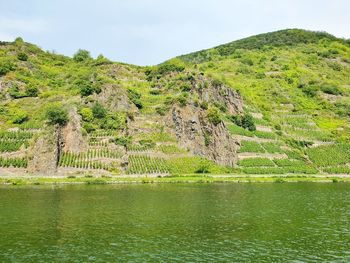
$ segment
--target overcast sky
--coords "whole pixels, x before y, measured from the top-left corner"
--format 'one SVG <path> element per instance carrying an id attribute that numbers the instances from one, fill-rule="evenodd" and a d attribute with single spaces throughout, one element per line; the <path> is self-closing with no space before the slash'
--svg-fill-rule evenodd
<path id="1" fill-rule="evenodd" d="M 326 31 L 339 37 L 350 38 L 350 0 L 189 0 L 24 0 L 0 0 L 0 41 L 11 41 L 18 36 L 23 37 L 25 41 L 34 43 L 46 50 L 54 50 L 59 53 L 71 56 L 78 48 L 88 49 L 94 57 L 101 53 L 113 60 L 142 65 L 148 65 L 157 64 L 175 56 L 211 47 L 252 35 L 287 28 L 299 28 Z"/>

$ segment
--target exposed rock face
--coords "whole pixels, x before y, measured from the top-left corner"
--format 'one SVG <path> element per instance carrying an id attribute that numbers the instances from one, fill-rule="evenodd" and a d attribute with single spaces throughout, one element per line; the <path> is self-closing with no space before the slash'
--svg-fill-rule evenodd
<path id="1" fill-rule="evenodd" d="M 33 146 L 29 151 L 29 156 L 28 171 L 31 173 L 42 174 L 47 175 L 51 175 L 56 172 L 59 155 L 60 151 L 59 152 L 60 144 L 60 128 L 55 128 L 53 135 L 48 132 L 39 137 Z"/>
<path id="2" fill-rule="evenodd" d="M 81 130 L 81 117 L 77 112 L 76 108 L 74 108 L 70 110 L 69 115 L 69 121 L 62 131 L 63 145 L 63 151 L 68 152 L 76 153 L 80 153 L 85 151 L 88 149 L 88 145 L 87 141 L 83 136 Z"/>
<path id="3" fill-rule="evenodd" d="M 198 92 L 199 98 L 203 101 L 217 103 L 224 105 L 227 109 L 228 113 L 232 115 L 239 114 L 243 112 L 243 103 L 242 98 L 239 93 L 226 86 L 222 84 L 213 84 L 213 82 L 209 82 L 208 87 L 200 89 L 199 86 L 205 86 L 206 80 L 202 77 L 197 79 L 193 84 Z"/>
<path id="4" fill-rule="evenodd" d="M 123 89 L 115 85 L 108 85 L 103 88 L 101 93 L 97 94 L 94 95 L 94 99 L 109 109 L 113 111 L 132 111 L 136 113 L 137 109 L 133 103 L 130 103 L 129 98 L 128 100 L 127 92 Z"/>
<path id="5" fill-rule="evenodd" d="M 176 135 L 181 146 L 187 148 L 194 154 L 208 158 L 222 165 L 228 165 L 233 166 L 237 160 L 237 156 L 238 142 L 231 137 L 223 122 L 216 126 L 205 120 L 205 114 L 201 109 L 190 106 L 182 108 L 174 107 L 172 110 L 171 116 L 174 126 Z"/>

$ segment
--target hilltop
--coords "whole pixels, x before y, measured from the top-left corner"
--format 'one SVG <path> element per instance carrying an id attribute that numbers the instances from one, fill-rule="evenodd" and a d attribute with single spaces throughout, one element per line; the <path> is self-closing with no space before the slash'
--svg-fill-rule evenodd
<path id="1" fill-rule="evenodd" d="M 244 174 L 350 174 L 349 118 L 350 114 L 350 45 L 348 40 L 339 39 L 327 33 L 290 29 L 254 36 L 209 49 L 181 56 L 152 67 L 143 67 L 113 62 L 101 55 L 95 59 L 91 58 L 88 51 L 80 50 L 72 58 L 44 51 L 20 38 L 13 42 L 0 42 L 0 166 L 3 172 L 42 174 L 69 174 L 84 173 L 114 175 L 131 175 L 150 174 L 162 176 L 200 173 L 223 174 L 227 173 Z"/>

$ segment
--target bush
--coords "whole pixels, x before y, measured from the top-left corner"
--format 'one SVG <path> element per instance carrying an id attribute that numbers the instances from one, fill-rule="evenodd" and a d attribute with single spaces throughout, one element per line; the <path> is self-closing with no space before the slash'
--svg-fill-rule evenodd
<path id="1" fill-rule="evenodd" d="M 86 97 L 93 94 L 95 90 L 93 86 L 90 84 L 86 84 L 80 87 L 80 92 L 81 96 Z"/>
<path id="2" fill-rule="evenodd" d="M 114 139 L 114 143 L 117 145 L 124 146 L 124 147 L 128 146 L 131 142 L 131 137 L 118 137 Z"/>
<path id="3" fill-rule="evenodd" d="M 322 85 L 321 88 L 322 92 L 327 93 L 325 94 L 337 95 L 341 95 L 342 93 L 339 89 L 338 87 L 329 85 Z"/>
<path id="4" fill-rule="evenodd" d="M 28 55 L 25 53 L 22 52 L 17 55 L 18 60 L 23 61 L 27 61 L 28 59 Z"/>
<path id="5" fill-rule="evenodd" d="M 18 85 L 16 84 L 13 85 L 13 86 L 8 89 L 8 92 L 11 97 L 15 99 L 21 98 L 25 97 L 25 93 L 21 91 Z"/>
<path id="6" fill-rule="evenodd" d="M 237 115 L 233 115 L 229 117 L 232 122 L 238 126 L 239 126 L 250 131 L 255 131 L 256 129 L 256 127 L 254 123 L 252 115 L 246 114 L 242 116 Z"/>
<path id="7" fill-rule="evenodd" d="M 219 108 L 214 107 L 210 107 L 207 111 L 207 117 L 210 122 L 216 126 L 217 125 L 222 122 L 222 120 L 220 112 L 218 109 Z"/>
<path id="8" fill-rule="evenodd" d="M 187 100 L 186 96 L 184 96 L 183 94 L 181 95 L 178 97 L 177 96 L 177 100 L 181 107 L 185 107 L 187 104 Z"/>
<path id="9" fill-rule="evenodd" d="M 20 87 L 15 83 L 12 87 L 9 88 L 8 92 L 11 97 L 17 99 L 27 97 L 37 97 L 39 92 L 38 88 L 29 84 L 29 85 L 25 87 L 25 91 L 21 91 Z"/>
<path id="10" fill-rule="evenodd" d="M 140 99 L 141 99 L 141 94 L 138 92 L 132 89 L 128 89 L 128 97 L 138 109 L 142 109 L 143 107 L 143 105 Z"/>
<path id="11" fill-rule="evenodd" d="M 167 107 L 163 106 L 157 106 L 155 109 L 155 110 L 159 115 L 164 116 L 168 110 Z"/>
<path id="12" fill-rule="evenodd" d="M 61 105 L 52 105 L 47 109 L 46 113 L 46 117 L 51 125 L 57 125 L 55 124 L 61 125 L 65 125 L 68 121 L 68 113 L 66 109 Z"/>
<path id="13" fill-rule="evenodd" d="M 91 123 L 85 122 L 83 125 L 83 130 L 84 128 L 86 132 L 89 133 L 90 133 L 96 130 L 97 128 L 97 126 Z"/>
<path id="14" fill-rule="evenodd" d="M 7 59 L 2 59 L 4 58 L 0 59 L 0 76 L 4 75 L 11 71 L 15 69 L 15 64 L 11 61 Z"/>
<path id="15" fill-rule="evenodd" d="M 299 85 L 299 88 L 301 88 L 303 93 L 307 96 L 310 97 L 315 97 L 317 94 L 318 88 L 315 86 L 310 86 L 300 87 Z"/>
<path id="16" fill-rule="evenodd" d="M 74 54 L 73 59 L 74 61 L 79 62 L 83 62 L 89 60 L 91 60 L 90 52 L 86 50 L 80 49 Z"/>
<path id="17" fill-rule="evenodd" d="M 104 118 L 107 114 L 107 111 L 100 103 L 96 102 L 93 106 L 92 108 L 92 112 L 94 117 L 100 119 Z"/>
<path id="18" fill-rule="evenodd" d="M 39 93 L 39 91 L 37 87 L 32 85 L 28 85 L 27 87 L 26 85 L 25 93 L 27 97 L 37 97 Z"/>
<path id="19" fill-rule="evenodd" d="M 94 116 L 92 111 L 91 109 L 86 107 L 87 108 L 82 108 L 80 111 L 80 115 L 81 115 L 83 120 L 89 122 L 91 122 L 92 121 Z"/>
<path id="20" fill-rule="evenodd" d="M 201 159 L 203 160 L 200 160 L 199 166 L 195 172 L 195 173 L 199 173 L 203 174 L 210 173 L 210 167 L 211 163 L 207 160 L 205 159 Z"/>
<path id="21" fill-rule="evenodd" d="M 126 126 L 126 115 L 122 113 L 118 113 L 118 112 L 114 114 L 109 114 L 105 117 L 101 126 L 101 128 L 105 129 L 110 130 L 124 129 Z"/>
<path id="22" fill-rule="evenodd" d="M 23 110 L 18 109 L 11 113 L 12 117 L 11 115 L 11 122 L 15 124 L 21 124 L 29 119 L 27 112 Z"/>

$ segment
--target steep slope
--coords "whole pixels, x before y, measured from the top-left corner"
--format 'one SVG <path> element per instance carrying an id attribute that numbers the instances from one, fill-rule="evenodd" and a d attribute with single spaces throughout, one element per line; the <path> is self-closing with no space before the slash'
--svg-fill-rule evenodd
<path id="1" fill-rule="evenodd" d="M 93 60 L 86 51 L 79 51 L 73 59 L 44 51 L 19 39 L 12 43 L 0 43 L 0 125 L 0 166 L 5 171 L 50 174 L 68 174 L 82 172 L 105 174 L 150 174 L 157 175 L 203 173 L 283 174 L 350 173 L 349 119 L 350 113 L 350 48 L 348 42 L 325 33 L 312 32 L 301 30 L 285 30 L 256 36 L 176 58 L 154 67 L 142 67 L 112 62 L 101 56 Z"/>

